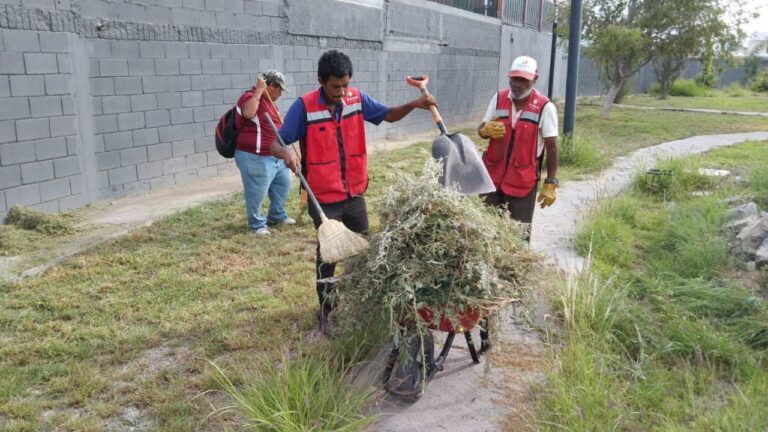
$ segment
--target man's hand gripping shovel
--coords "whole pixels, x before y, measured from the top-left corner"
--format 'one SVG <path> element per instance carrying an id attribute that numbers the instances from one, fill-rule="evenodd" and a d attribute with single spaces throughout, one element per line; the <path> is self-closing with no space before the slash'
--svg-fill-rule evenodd
<path id="1" fill-rule="evenodd" d="M 432 143 L 432 158 L 443 162 L 444 166 L 442 181 L 443 185 L 447 187 L 455 185 L 460 193 L 467 195 L 475 195 L 489 193 L 496 190 L 492 180 L 477 150 L 475 143 L 466 135 L 459 133 L 448 134 L 444 123 L 436 107 L 433 104 L 430 108 L 435 122 L 441 133 Z M 406 80 L 408 84 L 419 89 L 424 94 L 428 94 L 426 86 L 429 79 L 427 75 L 417 77 L 407 77 Z"/>

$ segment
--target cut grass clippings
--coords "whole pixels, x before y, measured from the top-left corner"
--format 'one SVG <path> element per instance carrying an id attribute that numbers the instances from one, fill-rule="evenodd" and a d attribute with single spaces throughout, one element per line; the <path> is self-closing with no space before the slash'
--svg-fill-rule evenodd
<path id="1" fill-rule="evenodd" d="M 54 235 L 69 234 L 76 230 L 68 219 L 66 215 L 46 213 L 18 206 L 14 206 L 9 211 L 6 219 L 6 223 L 23 229 L 35 231 L 44 234 Z"/>
<path id="2" fill-rule="evenodd" d="M 442 172 L 442 165 L 428 160 L 420 177 L 402 176 L 388 189 L 385 197 L 379 204 L 379 219 L 382 225 L 381 230 L 373 235 L 369 250 L 345 262 L 345 278 L 334 287 L 351 325 L 378 318 L 384 321 L 395 344 L 402 351 L 407 338 L 425 332 L 429 324 L 439 326 L 442 311 L 453 328 L 460 328 L 463 315 L 469 311 L 490 311 L 519 296 L 527 278 L 537 259 L 523 239 L 526 235 L 527 227 L 512 220 L 499 210 L 485 206 L 479 198 L 462 196 L 454 189 L 441 186 L 438 179 Z M 424 306 L 433 308 L 433 322 L 426 322 L 421 315 Z"/>

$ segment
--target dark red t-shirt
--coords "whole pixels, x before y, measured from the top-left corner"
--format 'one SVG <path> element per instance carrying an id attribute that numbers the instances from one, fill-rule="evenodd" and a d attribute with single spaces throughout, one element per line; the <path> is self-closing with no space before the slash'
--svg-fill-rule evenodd
<path id="1" fill-rule="evenodd" d="M 259 106 L 256 114 L 258 121 L 244 118 L 241 114 L 243 105 L 254 95 L 255 88 L 252 88 L 242 94 L 237 103 L 238 113 L 236 117 L 236 127 L 239 131 L 236 147 L 240 150 L 257 154 L 261 156 L 271 156 L 270 145 L 275 138 L 275 134 L 269 124 L 263 117 L 264 113 L 268 113 L 278 128 L 282 127 L 282 121 L 275 105 L 270 102 L 266 94 L 262 94 Z"/>

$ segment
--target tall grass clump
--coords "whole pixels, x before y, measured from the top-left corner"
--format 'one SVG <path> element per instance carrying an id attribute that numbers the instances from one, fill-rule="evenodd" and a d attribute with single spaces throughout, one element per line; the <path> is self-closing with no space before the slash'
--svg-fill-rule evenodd
<path id="1" fill-rule="evenodd" d="M 625 195 L 618 197 L 606 198 L 598 205 L 592 208 L 584 219 L 576 235 L 574 245 L 577 252 L 583 256 L 592 253 L 595 259 L 594 265 L 597 271 L 602 273 L 603 263 L 611 263 L 619 268 L 630 268 L 637 255 L 636 248 L 638 240 L 633 231 L 638 222 L 637 215 L 642 212 L 642 202 L 635 197 Z"/>
<path id="2" fill-rule="evenodd" d="M 615 302 L 615 292 L 611 288 L 611 279 L 603 280 L 595 273 L 591 271 L 592 256 L 588 254 L 582 271 L 575 274 L 569 274 L 565 279 L 553 302 L 555 309 L 560 315 L 561 321 L 565 327 L 568 334 L 592 334 L 598 337 L 604 337 L 611 331 L 616 314 L 613 306 Z"/>
<path id="3" fill-rule="evenodd" d="M 726 206 L 713 197 L 705 197 L 697 200 L 683 201 L 668 209 L 662 210 L 667 216 L 667 222 L 650 235 L 655 237 L 655 247 L 647 256 L 648 266 L 656 271 L 669 272 L 683 277 L 692 278 L 702 277 L 710 278 L 726 270 L 732 262 L 729 250 L 729 239 L 720 231 L 725 222 Z"/>
<path id="4" fill-rule="evenodd" d="M 749 189 L 754 193 L 755 201 L 761 209 L 768 209 L 768 166 L 762 165 L 752 166 L 748 174 Z"/>
<path id="5" fill-rule="evenodd" d="M 684 79 L 682 80 L 676 80 L 672 85 L 669 92 L 670 96 L 687 97 L 696 97 L 707 96 L 709 92 L 708 88 L 695 82 L 697 81 Z"/>
<path id="6" fill-rule="evenodd" d="M 633 188 L 650 195 L 655 195 L 665 199 L 678 199 L 693 191 L 711 189 L 716 183 L 709 177 L 702 175 L 698 172 L 699 166 L 693 159 L 670 159 L 657 164 L 656 168 L 645 171 L 640 171 L 635 174 L 632 184 Z"/>
<path id="7" fill-rule="evenodd" d="M 594 171 L 606 165 L 606 158 L 602 155 L 591 140 L 587 138 L 578 136 L 576 137 L 562 136 L 558 145 L 558 157 L 559 163 L 563 166 L 568 166 L 580 171 Z"/>
<path id="8" fill-rule="evenodd" d="M 363 414 L 373 395 L 373 389 L 355 386 L 345 378 L 350 369 L 349 364 L 341 363 L 333 355 L 316 353 L 311 355 L 299 355 L 295 358 L 284 357 L 277 363 L 267 357 L 260 357 L 255 360 L 260 369 L 258 375 L 246 377 L 241 387 L 236 386 L 217 365 L 212 363 L 214 378 L 222 390 L 231 396 L 235 404 L 218 410 L 215 414 L 236 412 L 244 417 L 252 430 L 259 431 L 303 432 L 308 431 L 345 431 L 354 432 L 362 430 L 373 421 L 374 417 Z"/>
<path id="9" fill-rule="evenodd" d="M 749 91 L 743 87 L 740 83 L 736 82 L 732 82 L 725 90 L 728 95 L 732 97 L 743 97 L 748 95 Z"/>

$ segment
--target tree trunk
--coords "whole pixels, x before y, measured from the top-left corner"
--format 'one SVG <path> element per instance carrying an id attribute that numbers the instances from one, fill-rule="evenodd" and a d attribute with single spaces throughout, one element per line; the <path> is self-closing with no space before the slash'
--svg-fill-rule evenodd
<path id="1" fill-rule="evenodd" d="M 622 87 L 623 81 L 619 82 L 612 82 L 605 97 L 602 114 L 603 118 L 608 118 L 609 114 L 616 96 Z"/>

